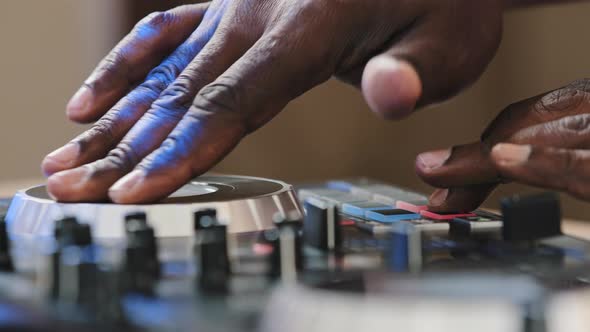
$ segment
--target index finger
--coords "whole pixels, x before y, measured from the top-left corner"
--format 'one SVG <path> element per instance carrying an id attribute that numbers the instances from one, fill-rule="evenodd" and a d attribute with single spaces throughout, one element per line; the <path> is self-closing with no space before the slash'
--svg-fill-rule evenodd
<path id="1" fill-rule="evenodd" d="M 518 131 L 524 128 L 551 121 L 567 116 L 586 113 L 589 111 L 588 106 L 590 99 L 590 79 L 581 79 L 573 82 L 563 87 L 522 101 L 508 106 L 496 117 L 484 131 L 480 140 L 487 143 L 491 147 L 499 142 L 507 140 Z"/>
<path id="2" fill-rule="evenodd" d="M 68 117 L 73 121 L 86 123 L 94 121 L 100 117 L 147 75 L 158 64 L 193 32 L 200 23 L 208 7 L 208 3 L 201 4 L 181 6 L 165 12 L 157 12 L 148 16 L 138 23 L 134 28 L 101 62 L 68 103 L 66 109 Z"/>
<path id="3" fill-rule="evenodd" d="M 294 45 L 280 33 L 264 36 L 239 60 L 214 82 L 203 88 L 195 99 L 190 109 L 162 146 L 147 157 L 129 174 L 117 182 L 109 191 L 109 196 L 114 202 L 126 204 L 157 201 L 178 189 L 193 177 L 202 174 L 211 168 L 233 149 L 243 137 L 264 124 L 277 114 L 289 101 L 305 91 L 329 78 L 331 71 L 322 60 L 321 54 L 316 59 L 311 52 L 307 52 L 305 61 L 295 54 Z M 316 76 L 300 74 L 313 72 L 320 74 Z"/>
<path id="4" fill-rule="evenodd" d="M 490 124 L 483 134 L 481 142 L 476 142 L 447 149 L 446 155 L 440 151 L 428 152 L 418 155 L 416 163 L 417 173 L 424 181 L 436 187 L 442 187 L 446 188 L 477 184 L 498 182 L 499 175 L 489 157 L 489 152 L 494 145 L 501 142 L 507 142 L 519 144 L 534 144 L 540 141 L 547 145 L 569 147 L 577 135 L 569 135 L 567 140 L 564 135 L 571 131 L 569 127 L 579 126 L 579 121 L 584 120 L 584 114 L 590 112 L 590 85 L 588 80 L 580 80 L 569 85 L 564 88 L 511 105 L 502 111 L 498 117 Z M 429 167 L 429 162 L 437 167 Z M 548 130 L 555 127 L 559 130 Z M 440 160 L 441 156 L 445 156 L 444 160 Z"/>
<path id="5" fill-rule="evenodd" d="M 472 149 L 472 153 L 464 153 L 468 149 L 462 148 L 463 156 L 459 157 L 452 153 L 448 165 L 444 165 L 438 169 L 426 174 L 417 172 L 432 184 L 449 189 L 444 192 L 444 199 L 440 198 L 442 191 L 438 190 L 432 197 L 440 199 L 431 200 L 430 205 L 431 210 L 439 212 L 462 211 L 475 208 L 484 201 L 500 181 L 501 178 L 507 174 L 489 155 L 486 148 Z M 520 144 L 534 144 L 539 146 L 557 148 L 590 148 L 590 114 L 579 114 L 525 128 L 512 135 L 508 142 Z"/>

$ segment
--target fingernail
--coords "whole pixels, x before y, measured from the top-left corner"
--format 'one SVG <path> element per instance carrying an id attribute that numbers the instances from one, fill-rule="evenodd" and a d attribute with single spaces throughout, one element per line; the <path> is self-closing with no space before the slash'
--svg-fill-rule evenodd
<path id="1" fill-rule="evenodd" d="M 50 159 L 56 162 L 64 164 L 68 163 L 76 159 L 79 153 L 79 145 L 75 143 L 69 143 L 64 146 L 50 153 L 46 158 Z"/>
<path id="2" fill-rule="evenodd" d="M 70 114 L 76 113 L 77 114 L 83 114 L 87 112 L 88 108 L 91 103 L 93 96 L 92 91 L 88 87 L 84 86 L 80 88 L 70 100 L 67 106 L 67 113 Z"/>
<path id="3" fill-rule="evenodd" d="M 45 157 L 42 163 L 42 168 L 46 175 L 49 175 L 57 171 L 63 170 L 64 168 L 71 167 L 77 158 L 79 154 L 80 150 L 79 145 L 75 143 L 69 143 L 64 146 L 52 152 Z"/>
<path id="4" fill-rule="evenodd" d="M 515 166 L 526 163 L 530 156 L 532 150 L 530 145 L 519 145 L 504 143 L 498 144 L 493 148 L 491 153 L 493 158 L 500 164 L 506 166 Z"/>
<path id="5" fill-rule="evenodd" d="M 444 165 L 449 158 L 451 154 L 451 149 L 445 149 L 443 150 L 439 150 L 420 154 L 417 158 L 418 163 L 423 170 L 432 170 L 440 167 Z"/>
<path id="6" fill-rule="evenodd" d="M 114 201 L 119 201 L 130 191 L 137 185 L 141 183 L 145 177 L 145 173 L 140 170 L 135 170 L 119 180 L 109 189 L 109 194 L 110 198 Z"/>
<path id="7" fill-rule="evenodd" d="M 438 206 L 442 205 L 445 201 L 449 193 L 449 189 L 438 189 L 433 192 L 429 199 L 429 205 L 432 206 Z"/>
<path id="8" fill-rule="evenodd" d="M 53 175 L 47 181 L 50 182 L 55 186 L 66 187 L 70 188 L 78 185 L 86 180 L 90 171 L 85 167 L 81 167 L 79 168 L 60 172 Z"/>

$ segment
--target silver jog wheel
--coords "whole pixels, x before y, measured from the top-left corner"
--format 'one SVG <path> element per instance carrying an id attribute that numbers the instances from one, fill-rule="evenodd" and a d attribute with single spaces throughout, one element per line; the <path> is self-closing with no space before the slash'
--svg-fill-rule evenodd
<path id="1" fill-rule="evenodd" d="M 273 218 L 275 214 L 302 216 L 302 211 L 291 185 L 275 180 L 242 176 L 208 174 L 195 179 L 161 202 L 147 205 L 120 205 L 109 203 L 59 203 L 50 198 L 44 185 L 19 191 L 14 197 L 8 211 L 7 220 L 9 232 L 13 237 L 44 238 L 53 236 L 55 221 L 67 216 L 76 217 L 80 222 L 90 224 L 94 238 L 109 239 L 116 239 L 125 237 L 124 224 L 124 216 L 130 213 L 145 212 L 158 238 L 175 237 L 191 237 L 194 233 L 193 212 L 204 209 L 216 209 L 220 220 L 228 225 L 229 233 L 249 232 L 273 228 Z"/>

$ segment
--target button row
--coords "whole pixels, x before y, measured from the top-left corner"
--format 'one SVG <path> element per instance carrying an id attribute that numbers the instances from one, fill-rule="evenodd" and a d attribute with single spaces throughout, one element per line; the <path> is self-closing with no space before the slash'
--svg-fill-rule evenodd
<path id="1" fill-rule="evenodd" d="M 314 202 L 321 201 L 331 204 L 352 221 L 354 221 L 357 227 L 374 234 L 390 232 L 392 225 L 401 222 L 410 223 L 421 231 L 439 233 L 449 232 L 466 235 L 473 233 L 499 233 L 502 228 L 501 218 L 492 214 L 485 215 L 481 210 L 474 213 L 456 213 L 444 214 L 428 211 L 428 199 L 423 195 L 404 189 L 385 184 L 377 183 L 338 181 L 331 181 L 324 187 L 300 189 L 299 194 L 301 201 L 308 202 L 311 198 Z"/>

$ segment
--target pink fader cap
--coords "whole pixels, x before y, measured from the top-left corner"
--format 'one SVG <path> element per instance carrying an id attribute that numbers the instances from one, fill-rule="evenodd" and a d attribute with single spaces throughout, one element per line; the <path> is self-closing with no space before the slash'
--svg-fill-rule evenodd
<path id="1" fill-rule="evenodd" d="M 396 201 L 396 206 L 397 208 L 416 213 L 427 210 L 427 206 L 425 205 L 418 205 L 411 202 L 400 201 Z"/>
<path id="2" fill-rule="evenodd" d="M 411 202 L 397 201 L 396 206 L 397 208 L 421 214 L 423 217 L 435 220 L 451 220 L 457 218 L 475 217 L 476 215 L 472 213 L 450 214 L 440 214 L 426 210 L 428 209 L 427 205 L 418 205 Z"/>
<path id="3" fill-rule="evenodd" d="M 477 215 L 473 213 L 451 214 L 440 214 L 425 210 L 423 210 L 419 213 L 424 217 L 429 218 L 435 220 L 452 220 L 456 218 L 459 218 L 474 217 Z"/>

